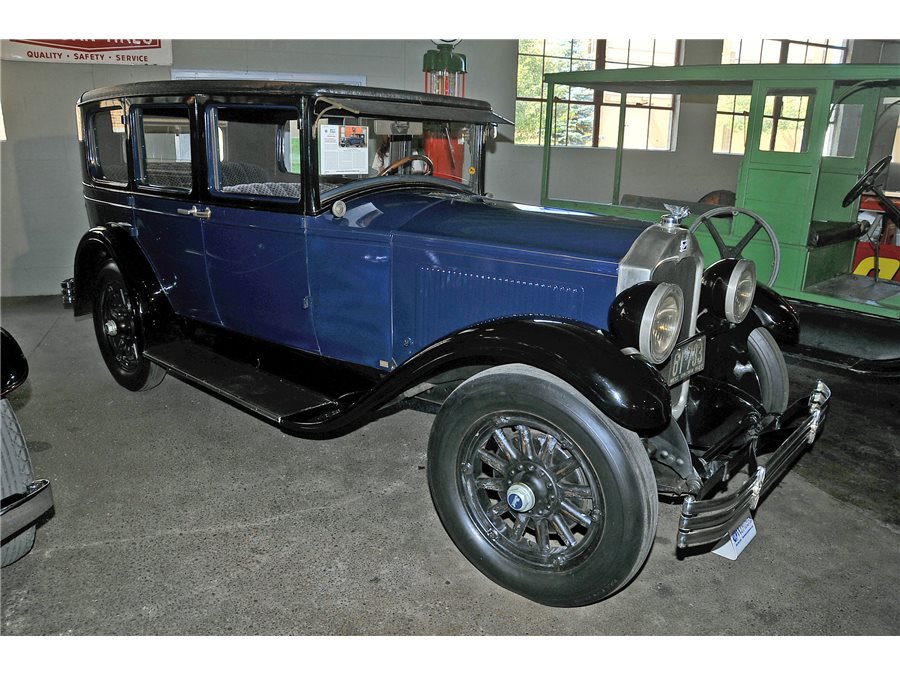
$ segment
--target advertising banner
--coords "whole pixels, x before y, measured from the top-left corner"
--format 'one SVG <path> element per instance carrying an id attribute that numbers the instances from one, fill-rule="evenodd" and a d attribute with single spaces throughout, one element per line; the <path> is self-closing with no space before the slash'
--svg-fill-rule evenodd
<path id="1" fill-rule="evenodd" d="M 75 64 L 146 65 L 172 66 L 171 40 L 151 39 L 20 39 L 0 41 L 0 55 L 4 59 L 52 63 Z"/>

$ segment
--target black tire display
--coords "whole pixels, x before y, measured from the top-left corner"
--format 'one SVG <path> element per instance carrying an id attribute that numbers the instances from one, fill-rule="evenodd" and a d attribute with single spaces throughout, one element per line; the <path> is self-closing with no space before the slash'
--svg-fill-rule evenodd
<path id="1" fill-rule="evenodd" d="M 93 306 L 93 323 L 100 351 L 110 372 L 119 384 L 132 391 L 147 390 L 159 384 L 165 376 L 165 370 L 142 356 L 143 340 L 139 314 L 134 301 L 115 261 L 109 260 L 100 269 L 97 276 Z"/>
<path id="2" fill-rule="evenodd" d="M 748 347 L 750 360 L 759 381 L 760 393 L 760 400 L 767 412 L 774 413 L 784 412 L 789 402 L 789 380 L 787 368 L 783 355 L 775 339 L 767 329 L 761 327 L 753 330 L 748 337 Z"/>
<path id="3" fill-rule="evenodd" d="M 467 380 L 448 397 L 437 416 L 430 435 L 428 454 L 428 482 L 437 512 L 454 543 L 479 570 L 495 582 L 538 603 L 555 606 L 579 606 L 596 602 L 618 591 L 635 576 L 649 554 L 657 527 L 658 505 L 654 475 L 645 448 L 636 434 L 616 425 L 567 382 L 535 368 L 517 364 L 491 368 Z"/>
<path id="4" fill-rule="evenodd" d="M 8 401 L 4 398 L 0 403 L 0 415 L 2 422 L 0 429 L 0 453 L 2 453 L 2 473 L 0 477 L 2 484 L 2 497 L 24 492 L 33 479 L 32 468 L 24 437 L 14 412 Z M 3 544 L 0 550 L 0 566 L 4 567 L 20 559 L 30 551 L 35 539 L 35 526 L 31 525 Z"/>

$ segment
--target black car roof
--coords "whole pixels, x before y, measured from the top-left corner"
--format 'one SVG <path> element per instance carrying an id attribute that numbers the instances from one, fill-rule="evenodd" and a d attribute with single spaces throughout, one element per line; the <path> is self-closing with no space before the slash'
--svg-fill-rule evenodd
<path id="1" fill-rule="evenodd" d="M 324 97 L 338 101 L 357 100 L 378 103 L 379 112 L 385 112 L 386 104 L 401 104 L 402 112 L 408 112 L 412 109 L 432 114 L 442 110 L 455 112 L 449 116 L 455 119 L 471 119 L 471 121 L 509 123 L 506 119 L 492 112 L 490 104 L 481 100 L 422 93 L 404 90 L 337 84 L 255 80 L 166 80 L 138 82 L 104 87 L 85 92 L 78 101 L 78 105 L 109 99 L 162 96 L 209 95 L 217 96 L 230 95 L 239 96 L 254 95 L 291 96 L 296 97 L 305 96 Z"/>

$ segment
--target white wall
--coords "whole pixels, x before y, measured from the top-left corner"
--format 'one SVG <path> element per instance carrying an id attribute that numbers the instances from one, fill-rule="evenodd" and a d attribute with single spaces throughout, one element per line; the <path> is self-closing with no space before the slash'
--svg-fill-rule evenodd
<path id="1" fill-rule="evenodd" d="M 57 294 L 60 280 L 72 275 L 74 251 L 87 225 L 81 194 L 81 177 L 75 133 L 74 103 L 84 91 L 101 86 L 140 80 L 169 79 L 171 68 L 104 65 L 64 65 L 4 61 L 0 63 L 0 95 L 8 140 L 0 145 L 0 296 Z M 178 40 L 173 42 L 173 68 L 351 74 L 365 75 L 369 86 L 423 90 L 422 57 L 434 45 L 428 40 Z M 725 181 L 736 180 L 737 158 L 710 154 L 713 114 L 709 107 L 686 105 L 680 120 L 677 153 L 626 152 L 622 192 L 689 198 L 711 189 L 734 187 Z M 516 40 L 464 40 L 457 49 L 468 57 L 467 96 L 490 101 L 498 114 L 513 120 L 515 107 Z M 499 140 L 489 148 L 485 188 L 499 198 L 537 203 L 540 195 L 541 148 L 512 144 L 512 127 L 504 127 Z M 612 151 L 567 148 L 561 152 L 568 156 L 567 189 L 580 189 L 597 201 L 610 198 Z M 897 62 L 898 42 L 867 41 L 857 45 L 853 60 L 865 62 Z M 686 42 L 685 64 L 718 63 L 720 40 L 697 40 Z"/>

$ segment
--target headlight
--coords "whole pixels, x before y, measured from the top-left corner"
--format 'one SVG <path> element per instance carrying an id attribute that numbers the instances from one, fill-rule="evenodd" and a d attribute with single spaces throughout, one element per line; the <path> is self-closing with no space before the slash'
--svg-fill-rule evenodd
<path id="1" fill-rule="evenodd" d="M 742 259 L 723 259 L 710 266 L 704 273 L 701 290 L 701 301 L 709 310 L 735 324 L 742 322 L 748 315 L 754 301 L 756 286 L 756 270 L 753 261 Z"/>
<path id="2" fill-rule="evenodd" d="M 677 342 L 682 322 L 684 302 L 680 287 L 667 283 L 643 282 L 625 290 L 616 297 L 610 309 L 609 318 L 609 327 L 614 336 L 620 344 L 637 348 L 652 364 L 660 364 L 669 357 Z"/>

